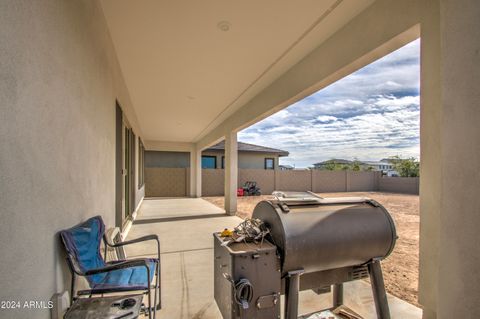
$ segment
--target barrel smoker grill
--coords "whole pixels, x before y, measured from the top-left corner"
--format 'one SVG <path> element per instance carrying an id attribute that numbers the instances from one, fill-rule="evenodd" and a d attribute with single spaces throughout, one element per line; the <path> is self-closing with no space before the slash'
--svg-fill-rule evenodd
<path id="1" fill-rule="evenodd" d="M 368 198 L 336 198 L 324 199 L 311 193 L 275 192 L 276 199 L 258 203 L 254 210 L 252 218 L 259 219 L 269 228 L 270 233 L 267 239 L 276 246 L 280 267 L 281 291 L 285 296 L 285 319 L 298 318 L 299 291 L 311 289 L 318 293 L 329 292 L 333 285 L 333 309 L 343 304 L 343 283 L 354 280 L 370 277 L 377 315 L 378 319 L 389 319 L 390 316 L 380 263 L 393 250 L 397 236 L 393 220 L 385 208 L 378 203 Z M 256 285 L 279 285 L 271 282 L 260 282 L 252 283 L 254 291 Z M 215 281 L 226 280 L 219 276 L 220 271 L 215 272 Z M 216 257 L 223 246 L 215 245 L 215 255 Z M 235 280 L 240 279 L 233 271 L 231 277 Z M 217 299 L 217 290 L 214 296 L 221 310 L 222 306 Z M 247 259 L 254 264 L 256 259 Z M 256 300 L 252 300 L 253 307 Z M 236 316 L 231 318 L 242 318 Z"/>

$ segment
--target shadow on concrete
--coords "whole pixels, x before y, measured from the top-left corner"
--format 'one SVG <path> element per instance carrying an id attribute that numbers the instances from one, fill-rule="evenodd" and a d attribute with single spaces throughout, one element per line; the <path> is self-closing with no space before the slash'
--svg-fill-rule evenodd
<path id="1" fill-rule="evenodd" d="M 227 217 L 231 215 L 223 214 L 205 214 L 207 215 L 189 216 L 167 217 L 162 218 L 140 219 L 135 220 L 133 223 L 135 225 L 165 222 L 180 221 L 196 219 L 203 219 L 210 218 Z"/>

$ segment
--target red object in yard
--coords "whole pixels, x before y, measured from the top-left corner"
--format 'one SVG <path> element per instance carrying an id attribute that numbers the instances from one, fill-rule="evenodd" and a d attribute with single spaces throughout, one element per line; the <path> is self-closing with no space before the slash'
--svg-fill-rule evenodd
<path id="1" fill-rule="evenodd" d="M 244 189 L 242 188 L 238 188 L 237 191 L 237 196 L 244 196 Z"/>

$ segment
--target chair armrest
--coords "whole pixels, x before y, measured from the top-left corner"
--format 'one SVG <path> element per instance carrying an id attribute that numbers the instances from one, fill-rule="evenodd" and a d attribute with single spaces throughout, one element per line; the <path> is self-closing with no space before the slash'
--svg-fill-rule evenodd
<path id="1" fill-rule="evenodd" d="M 150 235 L 143 236 L 135 239 L 134 239 L 117 243 L 113 244 L 108 244 L 109 246 L 114 247 L 118 247 L 131 244 L 147 241 L 151 240 L 155 240 L 159 241 L 158 236 L 154 234 Z"/>
<path id="2" fill-rule="evenodd" d="M 160 259 L 160 242 L 158 236 L 155 234 L 151 234 L 134 239 L 117 243 L 109 243 L 109 242 L 104 234 L 104 243 L 109 246 L 112 247 L 119 247 L 127 245 L 132 244 L 143 242 L 151 240 L 155 240 L 157 243 L 157 257 L 159 261 Z"/>
<path id="3" fill-rule="evenodd" d="M 129 260 L 113 264 L 111 264 L 105 267 L 93 269 L 89 270 L 84 273 L 86 276 L 118 270 L 127 268 L 138 267 L 143 266 L 147 268 L 147 274 L 149 268 L 148 263 L 148 259 L 133 259 Z"/>

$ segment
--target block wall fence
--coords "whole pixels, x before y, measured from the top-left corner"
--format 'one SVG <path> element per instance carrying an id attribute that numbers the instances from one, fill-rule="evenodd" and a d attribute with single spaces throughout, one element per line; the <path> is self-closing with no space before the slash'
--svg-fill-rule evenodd
<path id="1" fill-rule="evenodd" d="M 419 178 L 383 177 L 380 172 L 333 171 L 313 170 L 275 170 L 253 169 L 238 169 L 238 187 L 242 186 L 246 181 L 256 181 L 263 194 L 271 194 L 274 190 L 295 191 L 311 191 L 316 193 L 337 192 L 374 191 L 411 194 L 419 194 Z M 180 197 L 189 196 L 189 168 L 145 168 L 145 196 L 150 197 Z M 224 169 L 202 169 L 202 196 L 224 196 Z"/>

